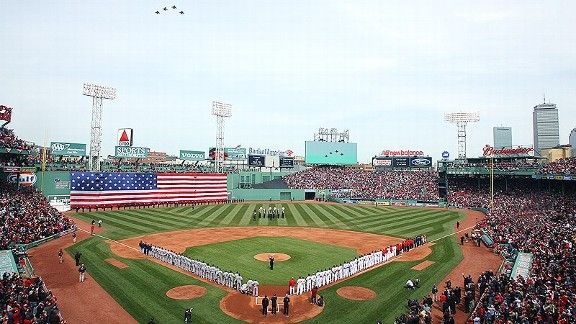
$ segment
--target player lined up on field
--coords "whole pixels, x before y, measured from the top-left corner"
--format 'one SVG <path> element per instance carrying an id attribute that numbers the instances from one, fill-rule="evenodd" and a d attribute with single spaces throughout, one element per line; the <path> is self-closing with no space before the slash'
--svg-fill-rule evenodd
<path id="1" fill-rule="evenodd" d="M 233 289 L 240 290 L 243 285 L 242 283 L 243 277 L 237 272 L 227 272 L 223 271 L 217 267 L 198 260 L 192 259 L 188 257 L 169 250 L 140 241 L 139 246 L 142 253 L 149 255 L 164 262 L 171 264 L 179 268 L 192 273 L 202 278 Z M 256 281 L 251 281 L 254 282 L 258 285 Z"/>

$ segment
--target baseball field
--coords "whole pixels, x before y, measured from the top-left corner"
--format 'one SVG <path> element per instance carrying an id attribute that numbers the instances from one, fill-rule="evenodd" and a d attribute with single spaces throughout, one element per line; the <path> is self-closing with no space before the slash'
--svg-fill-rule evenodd
<path id="1" fill-rule="evenodd" d="M 217 266 L 224 270 L 239 272 L 245 279 L 257 279 L 263 288 L 286 285 L 291 276 L 298 277 L 345 262 L 359 255 L 424 233 L 432 243 L 416 249 L 428 252 L 389 263 L 320 290 L 326 301 L 326 306 L 310 315 L 279 320 L 286 322 L 304 320 L 308 323 L 374 323 L 378 320 L 390 324 L 397 315 L 404 312 L 407 298 L 419 299 L 426 295 L 434 283 L 440 282 L 461 260 L 462 255 L 454 237 L 450 235 L 454 223 L 464 217 L 460 212 L 441 209 L 408 208 L 302 203 L 246 203 L 204 206 L 124 210 L 73 214 L 84 221 L 102 220 L 105 231 L 66 249 L 71 256 L 79 250 L 90 274 L 137 322 L 145 323 L 152 317 L 159 323 L 182 323 L 184 310 L 192 306 L 194 323 L 237 323 L 241 319 L 256 322 L 269 321 L 254 311 L 254 317 L 234 316 L 235 311 L 246 312 L 241 303 L 228 303 L 229 297 L 236 293 L 191 276 L 153 259 L 143 257 L 138 250 L 138 243 L 141 239 Z M 363 300 L 353 300 L 341 297 L 337 290 L 347 286 L 368 288 L 374 292 L 375 298 Z M 205 288 L 203 295 L 188 299 L 179 299 L 167 296 L 168 290 L 185 285 L 193 285 Z M 286 219 L 253 218 L 253 211 L 261 207 L 286 208 Z M 263 253 L 283 253 L 289 255 L 289 259 L 276 263 L 274 271 L 270 271 L 266 262 L 257 260 L 254 256 Z M 420 278 L 421 288 L 407 291 L 403 286 L 406 280 Z M 295 302 L 291 311 L 297 312 L 302 303 Z M 237 298 L 249 298 L 244 295 Z"/>

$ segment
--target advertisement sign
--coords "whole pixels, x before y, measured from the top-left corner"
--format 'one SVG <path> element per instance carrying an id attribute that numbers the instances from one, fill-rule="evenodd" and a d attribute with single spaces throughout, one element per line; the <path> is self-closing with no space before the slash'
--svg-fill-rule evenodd
<path id="1" fill-rule="evenodd" d="M 294 167 L 294 158 L 292 157 L 280 157 L 280 167 L 283 168 L 290 168 Z"/>
<path id="2" fill-rule="evenodd" d="M 261 167 L 265 166 L 265 156 L 263 155 L 248 155 L 248 164 L 251 166 L 256 166 Z"/>
<path id="3" fill-rule="evenodd" d="M 250 155 L 267 155 L 274 156 L 287 157 L 291 157 L 295 154 L 294 153 L 291 149 L 285 150 L 277 150 L 265 148 L 266 149 L 254 148 L 250 147 L 248 151 L 249 156 Z"/>
<path id="4" fill-rule="evenodd" d="M 224 160 L 235 161 L 245 161 L 247 158 L 246 148 L 238 148 L 240 147 L 232 148 L 226 148 L 225 146 L 224 151 Z M 209 148 L 209 158 L 213 160 L 215 159 L 215 149 L 216 148 L 213 147 Z"/>
<path id="5" fill-rule="evenodd" d="M 449 157 L 450 156 L 448 151 L 443 151 L 442 154 L 442 159 L 447 160 Z"/>
<path id="6" fill-rule="evenodd" d="M 115 146 L 115 157 L 118 158 L 147 158 L 150 150 L 149 148 L 141 147 Z"/>
<path id="7" fill-rule="evenodd" d="M 393 161 L 393 167 L 409 167 L 410 165 L 410 159 L 407 157 L 403 158 L 394 158 Z"/>
<path id="8" fill-rule="evenodd" d="M 383 156 L 422 156 L 424 155 L 423 151 L 419 150 L 383 150 L 381 154 Z"/>
<path id="9" fill-rule="evenodd" d="M 53 156 L 86 156 L 86 144 L 73 143 L 59 142 L 51 142 L 50 147 L 52 157 Z"/>
<path id="10" fill-rule="evenodd" d="M 280 157 L 278 156 L 265 155 L 265 167 L 269 167 L 278 168 L 280 164 Z"/>
<path id="11" fill-rule="evenodd" d="M 205 152 L 201 151 L 180 150 L 179 157 L 180 160 L 191 161 L 200 161 L 205 160 Z"/>
<path id="12" fill-rule="evenodd" d="M 35 174 L 36 173 L 29 172 L 25 173 L 20 173 L 19 176 L 19 185 L 22 186 L 33 186 L 35 182 L 36 184 L 37 178 Z"/>
<path id="13" fill-rule="evenodd" d="M 337 165 L 352 165 L 357 164 L 357 144 L 355 143 L 332 142 L 316 141 L 305 141 L 305 163 L 312 164 Z"/>
<path id="14" fill-rule="evenodd" d="M 503 149 L 496 149 L 493 147 L 488 145 L 483 148 L 483 155 L 486 156 L 528 156 L 532 151 L 533 153 L 534 149 L 530 147 L 505 148 Z"/>
<path id="15" fill-rule="evenodd" d="M 409 163 L 410 167 L 417 168 L 427 168 L 432 167 L 432 158 L 430 157 L 416 157 L 414 158 L 410 158 Z"/>
<path id="16" fill-rule="evenodd" d="M 123 128 L 118 130 L 118 146 L 132 146 L 133 144 L 133 129 L 131 128 Z"/>
<path id="17" fill-rule="evenodd" d="M 392 167 L 393 162 L 392 164 L 393 159 L 391 158 L 381 158 L 375 157 L 377 158 L 373 158 L 372 161 L 373 166 L 386 167 Z"/>

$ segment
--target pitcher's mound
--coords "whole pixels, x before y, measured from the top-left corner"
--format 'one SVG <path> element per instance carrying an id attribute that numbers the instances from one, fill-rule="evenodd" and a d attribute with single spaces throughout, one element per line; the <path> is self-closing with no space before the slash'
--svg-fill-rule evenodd
<path id="1" fill-rule="evenodd" d="M 338 289 L 337 292 L 338 295 L 346 299 L 355 300 L 369 300 L 375 298 L 377 294 L 373 290 L 361 287 L 353 286 L 347 286 Z"/>
<path id="2" fill-rule="evenodd" d="M 290 255 L 289 255 L 282 253 L 262 253 L 255 255 L 254 258 L 259 261 L 269 262 L 269 257 L 272 256 L 274 257 L 274 261 L 285 261 L 291 258 Z"/>
<path id="3" fill-rule="evenodd" d="M 176 287 L 171 289 L 166 292 L 166 296 L 173 299 L 182 300 L 192 299 L 201 297 L 206 294 L 206 288 L 200 286 L 194 285 L 188 285 Z"/>

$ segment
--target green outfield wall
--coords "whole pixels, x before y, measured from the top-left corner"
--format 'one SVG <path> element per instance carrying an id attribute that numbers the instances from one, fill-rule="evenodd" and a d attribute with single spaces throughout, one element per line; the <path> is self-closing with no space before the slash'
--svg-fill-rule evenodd
<path id="1" fill-rule="evenodd" d="M 230 189 L 232 199 L 243 199 L 249 201 L 266 201 L 270 200 L 274 201 L 281 200 L 287 201 L 288 200 L 294 200 L 296 201 L 305 199 L 305 191 L 300 189 Z"/>

